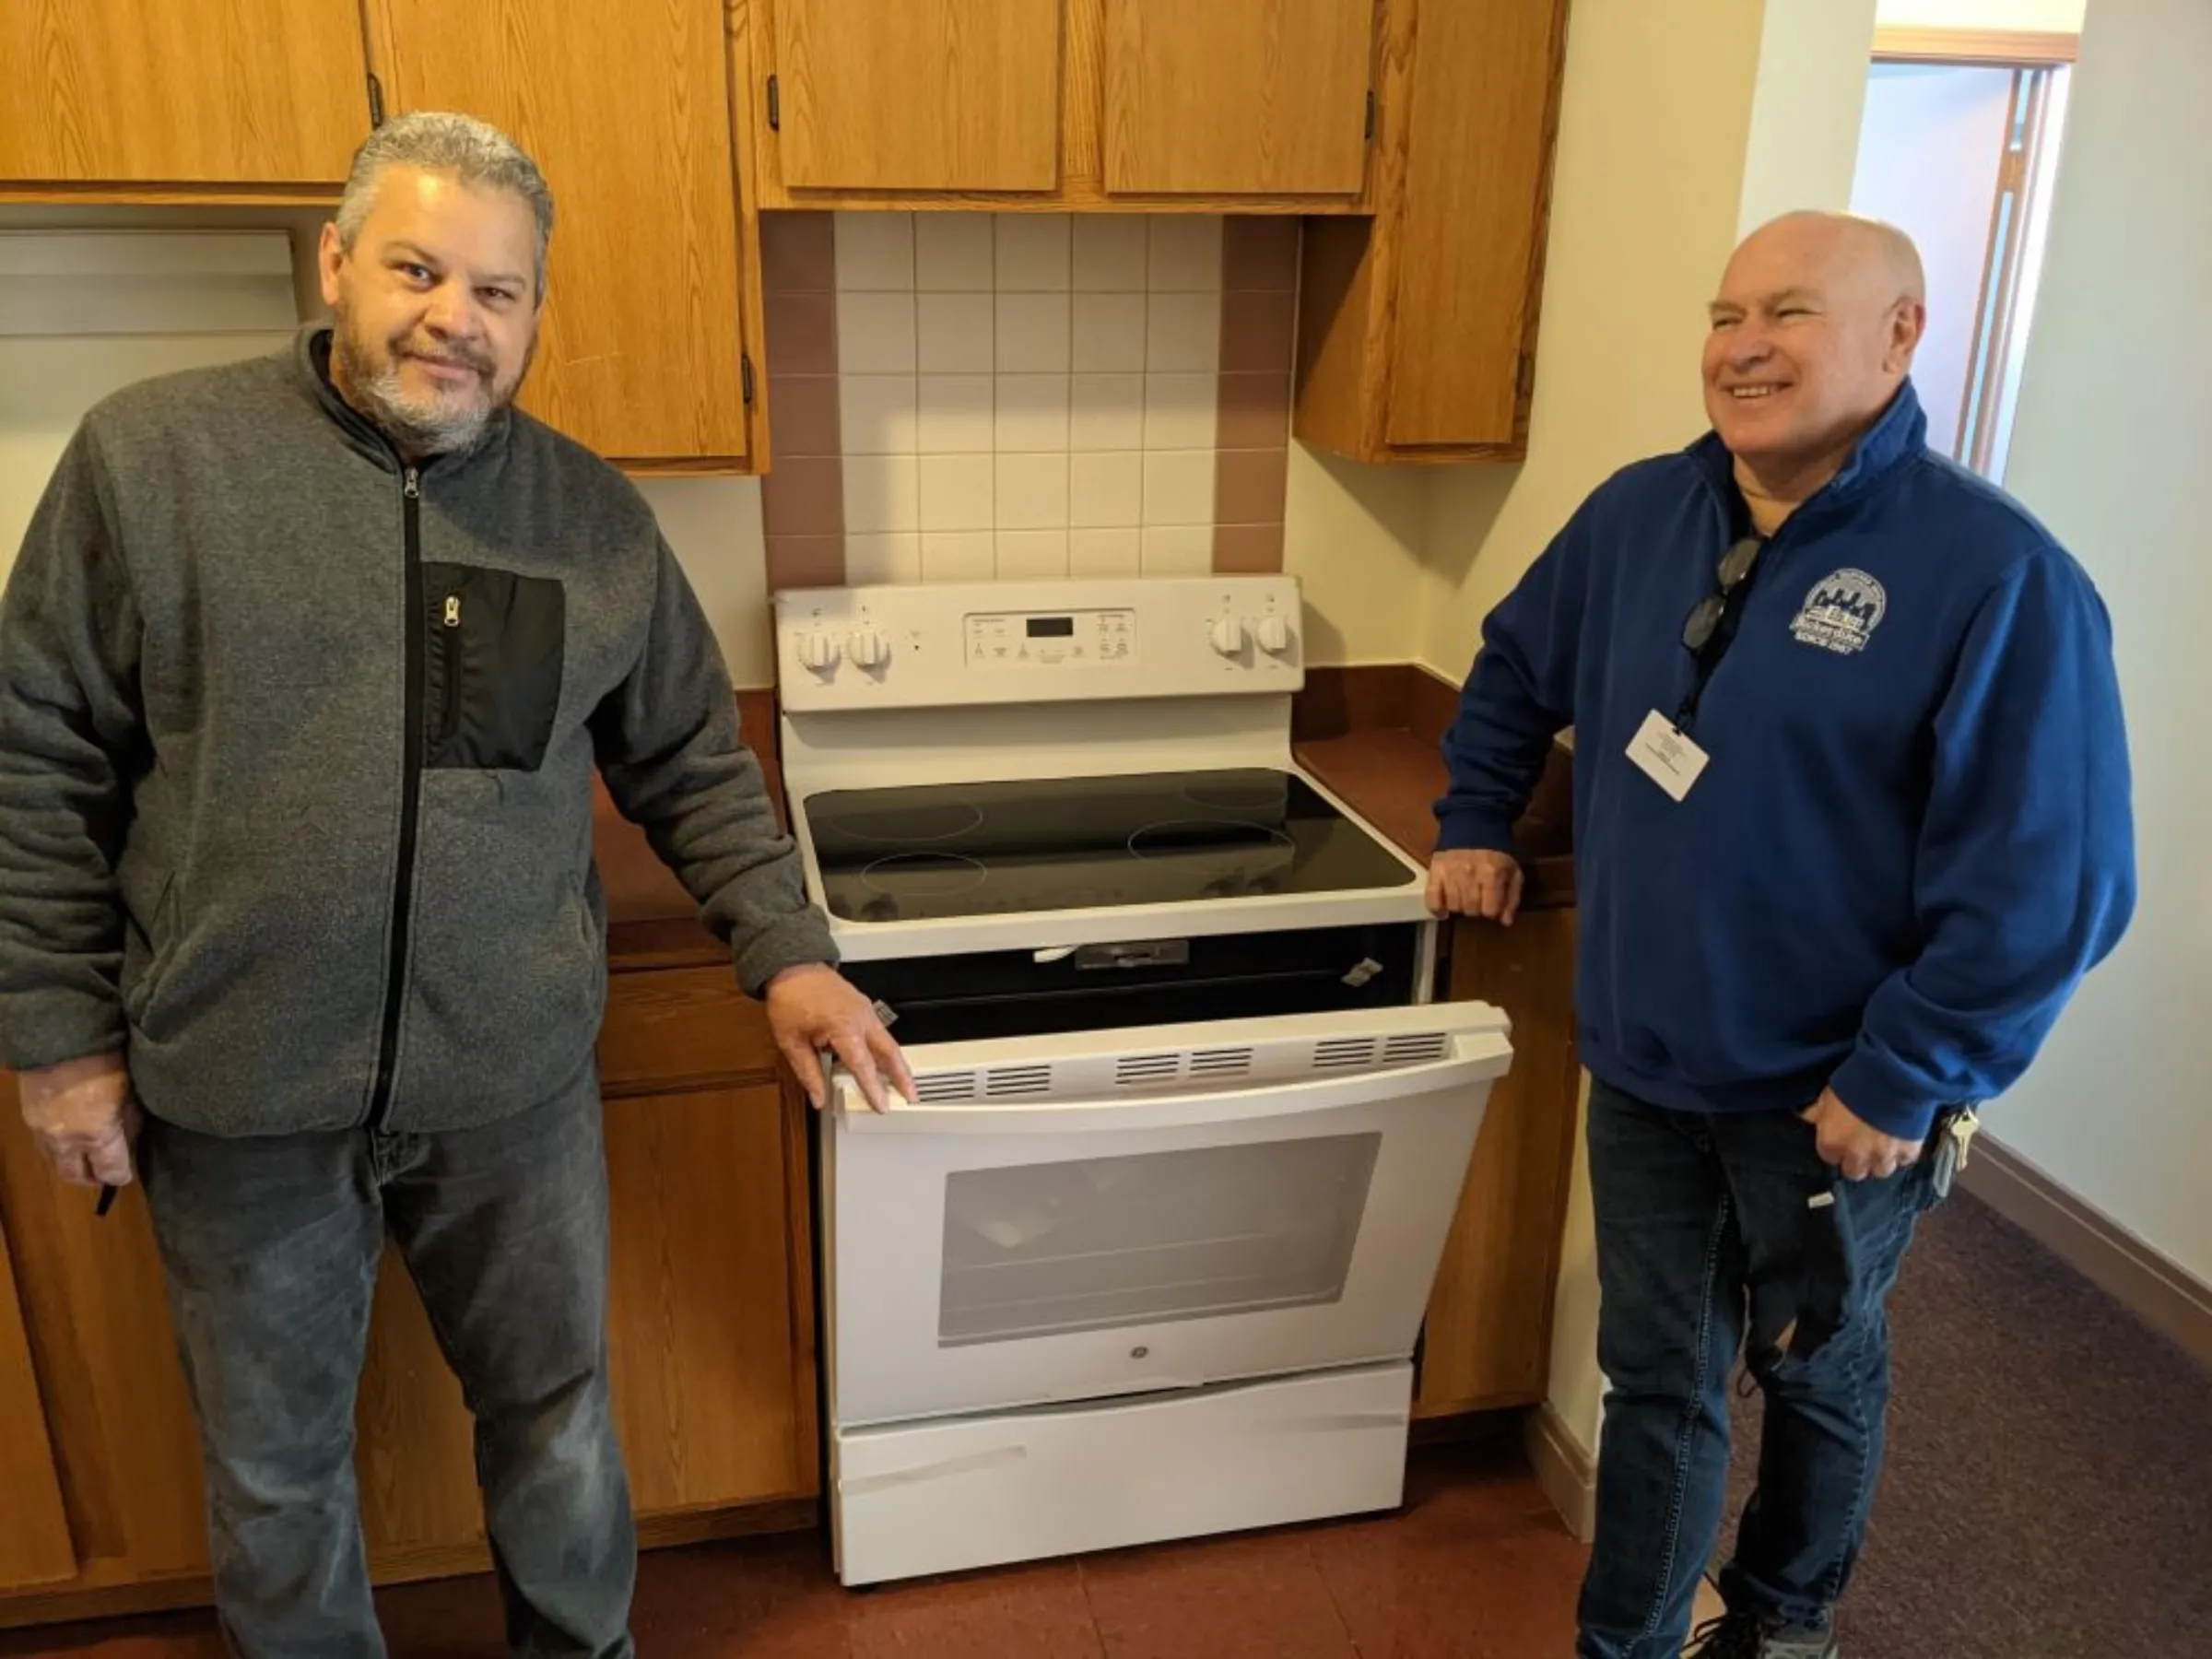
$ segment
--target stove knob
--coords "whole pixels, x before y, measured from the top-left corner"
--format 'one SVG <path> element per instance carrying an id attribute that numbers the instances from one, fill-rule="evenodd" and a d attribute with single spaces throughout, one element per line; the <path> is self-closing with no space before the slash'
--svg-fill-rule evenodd
<path id="1" fill-rule="evenodd" d="M 1210 631 L 1211 644 L 1218 653 L 1225 656 L 1235 657 L 1243 650 L 1245 636 L 1244 626 L 1241 619 L 1231 617 L 1224 617 L 1215 620 Z"/>
<path id="2" fill-rule="evenodd" d="M 846 653 L 852 662 L 861 668 L 873 670 L 888 663 L 890 653 L 889 642 L 878 629 L 863 627 L 853 631 L 846 642 Z"/>
<path id="3" fill-rule="evenodd" d="M 1279 616 L 1270 615 L 1261 618 L 1257 626 L 1256 636 L 1260 646 L 1270 654 L 1281 654 L 1288 650 L 1290 643 L 1290 632 L 1286 619 Z"/>
<path id="4" fill-rule="evenodd" d="M 836 665 L 841 653 L 841 647 L 835 636 L 825 630 L 814 629 L 798 635 L 795 644 L 796 654 L 803 666 L 818 672 L 829 671 Z"/>

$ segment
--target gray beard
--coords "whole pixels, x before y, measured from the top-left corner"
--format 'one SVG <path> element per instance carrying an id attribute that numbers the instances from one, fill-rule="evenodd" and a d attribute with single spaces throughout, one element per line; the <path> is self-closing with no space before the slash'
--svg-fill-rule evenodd
<path id="1" fill-rule="evenodd" d="M 334 329 L 333 350 L 339 360 L 347 387 L 363 406 L 361 411 L 402 450 L 421 455 L 465 454 L 480 442 L 493 417 L 510 400 L 491 394 L 465 406 L 450 406 L 437 398 L 414 397 L 406 393 L 396 363 L 381 374 L 365 373 L 351 347 L 345 327 Z"/>

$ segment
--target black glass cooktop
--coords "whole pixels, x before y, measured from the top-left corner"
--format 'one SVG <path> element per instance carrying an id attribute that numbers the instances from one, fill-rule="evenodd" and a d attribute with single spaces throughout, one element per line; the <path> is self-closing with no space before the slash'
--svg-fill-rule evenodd
<path id="1" fill-rule="evenodd" d="M 823 792 L 808 795 L 803 806 L 832 915 L 850 922 L 884 922 L 1388 888 L 1411 879 L 1403 863 L 1298 777 L 1276 770 L 1230 770 Z"/>

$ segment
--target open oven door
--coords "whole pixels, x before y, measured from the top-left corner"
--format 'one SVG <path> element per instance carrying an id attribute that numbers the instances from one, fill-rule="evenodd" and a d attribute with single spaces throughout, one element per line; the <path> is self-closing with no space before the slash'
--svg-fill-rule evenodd
<path id="1" fill-rule="evenodd" d="M 1507 1018 L 1492 1006 L 1464 1003 L 918 1046 L 908 1051 L 920 1099 L 876 1114 L 844 1077 L 823 1142 L 833 1422 L 845 1428 L 1179 1389 L 1410 1358 L 1492 1083 L 1510 1064 Z"/>

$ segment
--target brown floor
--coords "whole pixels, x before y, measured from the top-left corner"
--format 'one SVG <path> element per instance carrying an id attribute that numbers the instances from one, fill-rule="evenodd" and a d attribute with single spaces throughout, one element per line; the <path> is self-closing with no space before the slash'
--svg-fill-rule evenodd
<path id="1" fill-rule="evenodd" d="M 1562 1659 L 1573 1650 L 1572 1602 L 1586 1554 L 1568 1535 L 1507 1441 L 1417 1452 L 1405 1510 L 1391 1516 L 1167 1546 L 851 1593 L 836 1585 L 821 1538 L 795 1535 L 648 1552 L 642 1559 L 633 1629 L 645 1659 Z M 406 1586 L 379 1596 L 393 1659 L 476 1659 L 501 1652 L 495 1592 L 487 1579 Z M 110 1659 L 221 1659 L 210 1618 L 195 1613 L 0 1634 L 0 1655 L 75 1653 Z"/>

